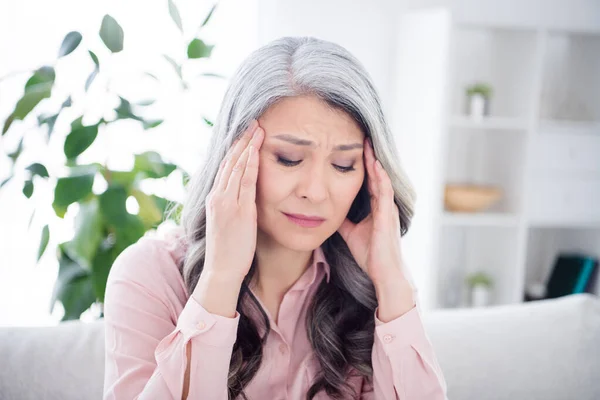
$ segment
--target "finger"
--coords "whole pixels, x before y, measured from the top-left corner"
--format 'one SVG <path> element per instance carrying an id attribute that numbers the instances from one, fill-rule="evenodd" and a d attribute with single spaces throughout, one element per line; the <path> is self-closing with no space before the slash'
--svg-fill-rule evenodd
<path id="1" fill-rule="evenodd" d="M 264 139 L 264 131 L 260 128 L 256 132 L 254 137 L 250 144 L 251 149 L 243 175 L 240 179 L 239 190 L 239 204 L 256 202 L 256 185 L 258 176 L 259 164 L 259 151 Z"/>
<path id="2" fill-rule="evenodd" d="M 218 185 L 220 181 L 223 171 L 226 160 L 226 157 L 224 157 L 221 161 L 219 165 L 217 173 L 213 182 L 212 191 L 214 191 Z"/>
<path id="3" fill-rule="evenodd" d="M 394 193 L 390 177 L 385 170 L 379 160 L 375 164 L 375 168 L 378 178 L 378 184 L 377 184 L 379 192 L 378 200 L 382 207 L 387 207 L 391 212 L 392 208 L 391 207 L 395 205 L 394 202 Z"/>
<path id="4" fill-rule="evenodd" d="M 225 157 L 226 159 L 222 174 L 218 183 L 217 189 L 224 192 L 226 190 L 232 170 L 238 161 L 241 155 L 246 148 L 254 132 L 258 126 L 258 122 L 255 120 L 253 120 L 249 127 L 230 150 L 230 154 Z"/>
<path id="5" fill-rule="evenodd" d="M 248 201 L 254 192 L 255 194 L 255 187 L 258 171 L 258 151 L 261 147 L 264 136 L 264 131 L 259 127 L 256 131 L 245 152 L 244 163 L 239 163 L 232 173 L 226 192 L 237 199 L 240 205 L 242 202 L 241 198 L 246 196 L 243 201 Z M 241 192 L 247 192 L 250 188 L 250 193 L 246 194 Z"/>
<path id="6" fill-rule="evenodd" d="M 374 154 L 373 149 L 369 140 L 365 139 L 364 151 L 365 159 L 365 164 L 367 171 L 367 178 L 369 189 L 371 196 L 377 196 L 378 192 L 377 183 L 378 179 L 374 167 L 375 158 Z"/>

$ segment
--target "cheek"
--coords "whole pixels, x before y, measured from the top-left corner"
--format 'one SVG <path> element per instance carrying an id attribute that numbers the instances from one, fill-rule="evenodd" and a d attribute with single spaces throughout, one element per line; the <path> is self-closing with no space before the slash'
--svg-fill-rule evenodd
<path id="1" fill-rule="evenodd" d="M 363 177 L 361 173 L 361 175 L 356 177 L 356 179 L 351 179 L 340 181 L 332 191 L 334 194 L 334 205 L 335 209 L 345 216 L 349 210 L 362 185 L 363 181 Z"/>
<path id="2" fill-rule="evenodd" d="M 282 178 L 282 174 L 280 170 L 262 162 L 262 158 L 259 167 L 257 183 L 257 208 L 267 203 L 277 203 L 279 199 L 285 198 L 285 189 L 281 182 L 286 182 L 286 180 Z"/>

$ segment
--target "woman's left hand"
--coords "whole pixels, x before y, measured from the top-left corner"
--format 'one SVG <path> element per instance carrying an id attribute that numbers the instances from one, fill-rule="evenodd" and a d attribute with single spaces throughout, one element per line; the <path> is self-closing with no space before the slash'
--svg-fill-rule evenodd
<path id="1" fill-rule="evenodd" d="M 406 281 L 407 274 L 405 274 L 401 250 L 401 233 L 399 215 L 399 210 L 394 201 L 394 193 L 390 179 L 378 160 L 376 160 L 372 146 L 369 140 L 365 138 L 364 149 L 364 160 L 366 167 L 368 186 L 371 202 L 371 213 L 356 225 L 347 218 L 338 229 L 358 264 L 368 275 L 376 287 L 385 286 L 394 281 Z"/>

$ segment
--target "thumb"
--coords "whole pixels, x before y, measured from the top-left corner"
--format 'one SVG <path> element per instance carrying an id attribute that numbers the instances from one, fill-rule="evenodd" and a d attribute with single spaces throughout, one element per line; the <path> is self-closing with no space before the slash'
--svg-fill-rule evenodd
<path id="1" fill-rule="evenodd" d="M 337 230 L 340 233 L 344 240 L 347 240 L 347 238 L 356 225 L 351 221 L 347 218 L 346 218 Z"/>

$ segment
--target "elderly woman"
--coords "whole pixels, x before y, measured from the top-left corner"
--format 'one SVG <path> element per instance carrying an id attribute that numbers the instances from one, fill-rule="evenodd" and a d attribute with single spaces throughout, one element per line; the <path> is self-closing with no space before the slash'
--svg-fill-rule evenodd
<path id="1" fill-rule="evenodd" d="M 337 44 L 309 37 L 284 37 L 254 51 L 237 70 L 223 99 L 206 161 L 190 181 L 179 227 L 168 235 L 143 238 L 120 254 L 110 272 L 105 301 L 106 353 L 104 399 L 246 399 L 250 400 L 307 399 L 446 399 L 446 383 L 423 326 L 415 286 L 401 254 L 401 236 L 407 232 L 413 212 L 414 192 L 400 165 L 393 139 L 372 80 L 358 60 Z"/>

